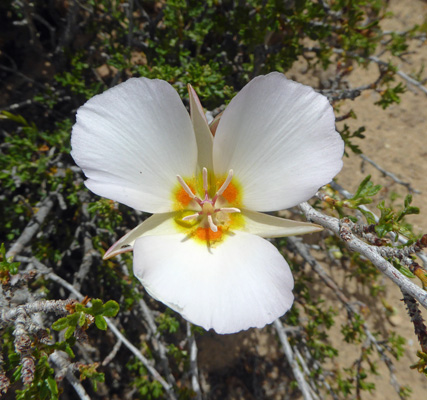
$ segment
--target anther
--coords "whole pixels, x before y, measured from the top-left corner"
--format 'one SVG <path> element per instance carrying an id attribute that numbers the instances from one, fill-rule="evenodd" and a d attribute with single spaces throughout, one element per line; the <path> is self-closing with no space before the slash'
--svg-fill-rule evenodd
<path id="1" fill-rule="evenodd" d="M 234 170 L 230 169 L 227 177 L 225 181 L 221 187 L 216 194 L 215 197 L 222 195 L 229 185 L 232 179 L 233 175 L 233 171 Z"/>
<path id="2" fill-rule="evenodd" d="M 217 232 L 218 230 L 217 226 L 214 223 L 211 215 L 208 215 L 207 218 L 210 229 L 214 232 Z"/>
<path id="3" fill-rule="evenodd" d="M 232 207 L 229 208 L 225 207 L 224 208 L 220 208 L 214 211 L 219 211 L 227 213 L 240 213 L 240 209 Z"/>
<path id="4" fill-rule="evenodd" d="M 189 215 L 182 218 L 183 221 L 186 221 L 198 218 L 200 214 L 198 213 L 194 213 L 196 214 Z"/>
<path id="5" fill-rule="evenodd" d="M 190 198 L 195 199 L 196 197 L 193 193 L 189 187 L 180 175 L 177 175 L 177 177 L 178 181 L 184 190 L 190 197 Z"/>

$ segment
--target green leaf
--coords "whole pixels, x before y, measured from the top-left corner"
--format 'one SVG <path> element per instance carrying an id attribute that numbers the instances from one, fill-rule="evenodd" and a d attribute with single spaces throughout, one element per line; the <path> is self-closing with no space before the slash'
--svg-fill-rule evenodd
<path id="1" fill-rule="evenodd" d="M 375 219 L 374 214 L 369 211 L 363 209 L 359 207 L 357 209 L 364 215 L 366 219 L 369 224 L 374 224 L 376 223 Z"/>
<path id="2" fill-rule="evenodd" d="M 15 122 L 23 126 L 30 126 L 24 117 L 20 115 L 16 115 L 7 111 L 1 111 L 0 114 L 0 119 L 7 119 Z"/>
<path id="3" fill-rule="evenodd" d="M 110 300 L 104 304 L 102 314 L 103 315 L 107 317 L 115 317 L 117 314 L 120 308 L 119 304 L 116 301 Z"/>
<path id="4" fill-rule="evenodd" d="M 64 337 L 67 341 L 72 336 L 75 330 L 75 326 L 69 326 L 64 335 Z"/>
<path id="5" fill-rule="evenodd" d="M 52 324 L 52 329 L 57 330 L 55 331 L 60 331 L 68 327 L 68 321 L 67 317 L 64 317 L 59 319 Z"/>
<path id="6" fill-rule="evenodd" d="M 399 221 L 401 220 L 407 215 L 419 214 L 420 212 L 419 208 L 410 205 L 412 201 L 412 195 L 408 194 L 405 198 L 404 203 L 404 209 L 399 213 L 397 217 L 397 221 Z"/>
<path id="7" fill-rule="evenodd" d="M 71 347 L 72 346 L 75 344 L 76 339 L 73 337 L 66 341 L 59 342 L 54 344 L 53 347 L 56 349 L 61 350 L 67 353 L 70 357 L 70 358 L 74 358 L 76 356 L 75 355 Z"/>
<path id="8" fill-rule="evenodd" d="M 51 399 L 54 400 L 58 399 L 58 389 L 56 381 L 53 377 L 49 376 L 46 380 L 51 393 Z"/>
<path id="9" fill-rule="evenodd" d="M 81 313 L 77 313 L 79 314 L 78 324 L 81 328 L 86 322 L 86 314 L 83 312 L 79 312 Z"/>
<path id="10" fill-rule="evenodd" d="M 101 315 L 96 315 L 95 318 L 95 323 L 98 329 L 105 330 L 107 329 L 107 324 L 103 316 Z"/>
<path id="11" fill-rule="evenodd" d="M 91 301 L 92 305 L 91 308 L 87 309 L 87 312 L 92 315 L 94 315 L 101 314 L 103 310 L 103 304 L 101 300 L 99 299 L 94 299 Z"/>
<path id="12" fill-rule="evenodd" d="M 343 204 L 348 207 L 354 209 L 358 208 L 361 205 L 368 204 L 372 202 L 372 197 L 376 195 L 381 189 L 381 185 L 374 185 L 369 174 L 360 184 L 356 192 L 353 197 L 349 199 L 344 201 Z"/>
<path id="13" fill-rule="evenodd" d="M 413 279 L 411 278 L 415 278 L 415 276 L 407 267 L 402 265 L 399 269 L 400 272 L 407 277 Z"/>

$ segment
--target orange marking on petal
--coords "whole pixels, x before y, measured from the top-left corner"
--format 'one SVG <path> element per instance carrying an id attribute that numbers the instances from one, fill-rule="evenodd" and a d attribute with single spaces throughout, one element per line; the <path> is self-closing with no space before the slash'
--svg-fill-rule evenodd
<path id="1" fill-rule="evenodd" d="M 238 190 L 235 185 L 231 182 L 223 193 L 222 195 L 228 202 L 229 203 L 234 203 L 237 199 L 239 192 L 238 194 Z"/>
<path id="2" fill-rule="evenodd" d="M 223 235 L 223 232 L 221 228 L 222 227 L 218 227 L 218 231 L 217 232 L 213 232 L 210 228 L 206 228 L 198 227 L 195 233 L 198 239 L 205 241 L 216 241 L 221 239 Z"/>
<path id="3" fill-rule="evenodd" d="M 192 199 L 186 192 L 182 187 L 180 187 L 177 192 L 176 195 L 176 199 L 182 206 L 186 207 L 192 200 Z M 189 186 L 192 191 L 194 192 L 194 189 L 190 186 Z"/>

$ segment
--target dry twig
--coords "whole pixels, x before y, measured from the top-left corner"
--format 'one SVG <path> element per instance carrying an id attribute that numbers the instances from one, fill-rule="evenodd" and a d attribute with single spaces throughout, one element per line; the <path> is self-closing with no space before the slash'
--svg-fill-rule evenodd
<path id="1" fill-rule="evenodd" d="M 311 207 L 308 203 L 304 202 L 299 205 L 308 220 L 316 223 L 330 230 L 344 242 L 349 249 L 362 255 L 372 262 L 379 270 L 396 284 L 401 290 L 406 292 L 418 300 L 423 307 L 427 309 L 427 292 L 413 283 L 395 268 L 388 261 L 383 258 L 378 250 L 378 247 L 369 245 L 361 240 L 351 232 L 351 228 L 347 223 L 342 223 L 336 218 L 323 214 Z"/>

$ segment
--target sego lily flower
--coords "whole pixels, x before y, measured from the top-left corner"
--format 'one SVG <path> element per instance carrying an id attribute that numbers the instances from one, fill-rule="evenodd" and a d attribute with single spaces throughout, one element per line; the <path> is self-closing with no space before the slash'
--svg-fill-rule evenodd
<path id="1" fill-rule="evenodd" d="M 115 243 L 106 253 L 104 259 L 129 250 L 134 251 L 134 273 L 151 296 L 178 312 L 188 321 L 219 333 L 231 333 L 252 327 L 262 327 L 284 314 L 293 304 L 293 279 L 289 266 L 275 246 L 265 239 L 314 232 L 323 229 L 318 225 L 288 220 L 260 213 L 290 208 L 312 197 L 319 188 L 332 180 L 342 167 L 343 141 L 335 130 L 333 110 L 327 99 L 311 88 L 287 79 L 280 72 L 254 78 L 233 98 L 222 115 L 209 126 L 195 91 L 189 85 L 190 117 L 177 93 L 166 81 L 133 78 L 91 99 L 79 109 L 72 134 L 72 155 L 87 177 L 85 184 L 93 192 L 138 210 L 154 214 Z"/>

